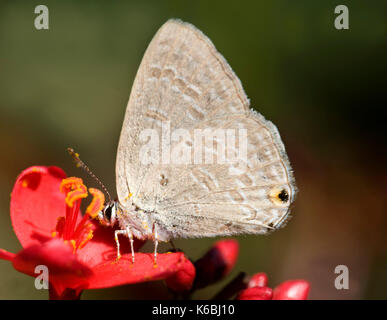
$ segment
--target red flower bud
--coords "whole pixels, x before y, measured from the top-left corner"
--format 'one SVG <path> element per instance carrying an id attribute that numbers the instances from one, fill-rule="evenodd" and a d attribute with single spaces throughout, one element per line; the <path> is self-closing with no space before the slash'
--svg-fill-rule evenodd
<path id="1" fill-rule="evenodd" d="M 244 290 L 240 292 L 236 299 L 239 300 L 271 300 L 273 295 L 273 292 L 271 288 L 267 287 L 252 287 Z"/>
<path id="2" fill-rule="evenodd" d="M 223 240 L 216 242 L 214 246 L 200 259 L 195 263 L 196 271 L 196 277 L 195 288 L 199 289 L 216 282 L 223 278 L 231 271 L 235 264 L 238 256 L 239 246 L 236 240 L 228 239 L 230 240 Z"/>
<path id="3" fill-rule="evenodd" d="M 264 273 L 257 273 L 251 277 L 248 283 L 248 288 L 259 287 L 266 287 L 268 282 L 268 278 L 266 274 Z"/>
<path id="4" fill-rule="evenodd" d="M 282 283 L 275 288 L 273 292 L 273 300 L 306 300 L 310 289 L 310 283 L 304 280 L 289 280 Z"/>
<path id="5" fill-rule="evenodd" d="M 192 287 L 195 278 L 196 272 L 194 265 L 193 265 L 189 259 L 185 259 L 182 263 L 181 269 L 171 276 L 166 279 L 166 284 L 168 288 L 177 293 L 180 293 L 189 291 Z"/>

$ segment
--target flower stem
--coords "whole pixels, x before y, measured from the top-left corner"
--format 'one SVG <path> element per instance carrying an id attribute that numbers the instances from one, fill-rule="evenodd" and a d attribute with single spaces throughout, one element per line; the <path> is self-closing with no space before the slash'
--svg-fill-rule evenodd
<path id="1" fill-rule="evenodd" d="M 247 276 L 245 272 L 241 272 L 229 283 L 217 294 L 211 299 L 214 300 L 227 300 L 233 297 L 240 291 L 246 288 L 247 286 Z"/>

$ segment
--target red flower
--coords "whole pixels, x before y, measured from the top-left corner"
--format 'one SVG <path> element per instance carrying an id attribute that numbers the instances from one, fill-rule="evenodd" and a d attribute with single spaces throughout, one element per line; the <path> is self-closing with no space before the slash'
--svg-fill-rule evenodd
<path id="1" fill-rule="evenodd" d="M 248 283 L 248 287 L 250 288 L 255 287 L 266 287 L 268 282 L 268 279 L 266 274 L 264 273 L 257 273 L 251 277 Z"/>
<path id="2" fill-rule="evenodd" d="M 252 287 L 244 290 L 240 292 L 237 298 L 237 300 L 271 300 L 273 296 L 273 291 L 271 288 L 267 287 Z"/>
<path id="3" fill-rule="evenodd" d="M 265 273 L 257 273 L 251 277 L 247 284 L 247 289 L 242 290 L 238 295 L 236 299 L 241 300 L 306 300 L 310 289 L 310 285 L 308 281 L 302 280 L 289 280 L 284 282 L 279 285 L 273 290 L 267 286 L 267 277 Z"/>
<path id="4" fill-rule="evenodd" d="M 0 258 L 11 261 L 15 269 L 32 276 L 37 276 L 34 269 L 38 265 L 48 266 L 50 287 L 50 298 L 78 298 L 82 290 L 110 287 L 120 285 L 168 278 L 187 267 L 187 260 L 183 253 L 158 254 L 157 267 L 153 267 L 153 254 L 135 253 L 135 264 L 132 264 L 128 242 L 121 238 L 122 258 L 116 262 L 116 248 L 113 229 L 101 227 L 98 222 L 92 220 L 103 206 L 104 200 L 103 194 L 97 189 L 87 189 L 79 178 L 67 178 L 62 169 L 55 167 L 35 167 L 24 170 L 17 179 L 11 197 L 11 219 L 14 230 L 23 248 L 19 253 L 15 254 L 0 249 Z M 83 198 L 87 197 L 89 192 L 94 198 L 82 217 L 80 211 L 80 205 Z M 144 243 L 137 240 L 135 244 L 135 251 Z"/>
<path id="5" fill-rule="evenodd" d="M 308 296 L 310 288 L 310 284 L 304 280 L 289 280 L 282 283 L 275 288 L 273 292 L 273 300 L 306 300 Z"/>

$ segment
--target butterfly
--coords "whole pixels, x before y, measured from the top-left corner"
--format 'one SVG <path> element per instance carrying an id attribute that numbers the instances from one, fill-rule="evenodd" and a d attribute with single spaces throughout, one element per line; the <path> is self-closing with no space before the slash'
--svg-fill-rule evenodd
<path id="1" fill-rule="evenodd" d="M 159 241 L 169 241 L 176 238 L 189 238 L 223 236 L 243 234 L 265 234 L 283 226 L 290 216 L 290 208 L 295 199 L 297 189 L 289 161 L 276 126 L 252 109 L 240 81 L 226 61 L 206 36 L 191 24 L 174 19 L 166 22 L 158 31 L 147 48 L 133 84 L 119 140 L 116 163 L 116 183 L 118 200 L 108 202 L 99 215 L 101 222 L 110 226 L 118 224 L 119 229 L 115 231 L 118 259 L 120 255 L 118 235 L 126 235 L 130 241 L 134 263 L 133 239 L 153 239 L 155 243 L 154 259 L 157 259 L 157 248 Z M 238 165 L 224 156 L 238 154 L 238 149 L 244 149 L 244 157 L 237 158 Z M 199 130 L 201 134 L 196 140 Z"/>

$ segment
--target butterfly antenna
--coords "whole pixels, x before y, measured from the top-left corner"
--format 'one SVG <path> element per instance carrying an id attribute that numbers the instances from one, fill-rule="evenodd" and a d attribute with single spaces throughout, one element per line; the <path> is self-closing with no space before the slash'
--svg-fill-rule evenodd
<path id="1" fill-rule="evenodd" d="M 68 147 L 67 150 L 67 151 L 73 159 L 77 167 L 79 167 L 86 171 L 101 187 L 104 191 L 108 197 L 110 203 L 112 199 L 110 195 L 110 194 L 107 189 L 104 185 L 94 174 L 84 162 L 80 159 L 79 154 L 75 152 L 73 148 Z"/>

